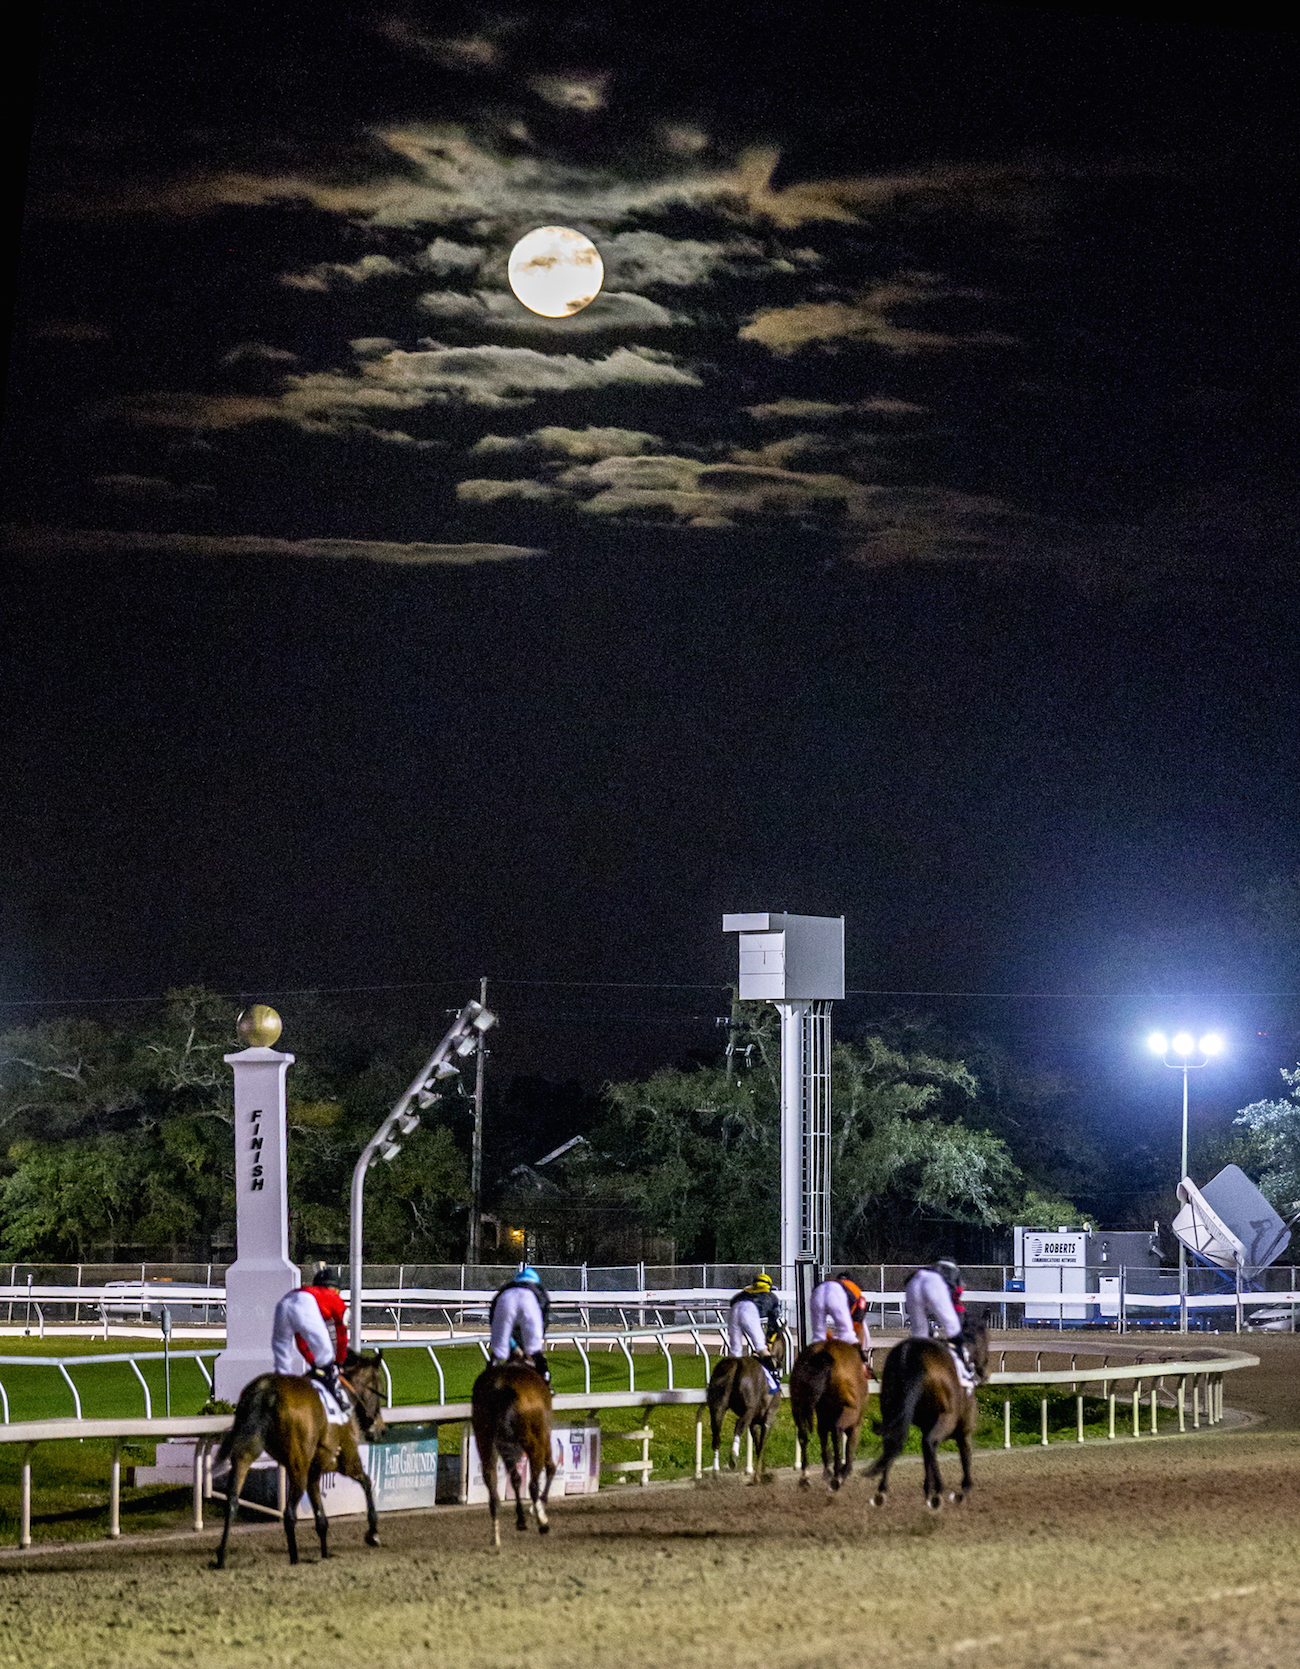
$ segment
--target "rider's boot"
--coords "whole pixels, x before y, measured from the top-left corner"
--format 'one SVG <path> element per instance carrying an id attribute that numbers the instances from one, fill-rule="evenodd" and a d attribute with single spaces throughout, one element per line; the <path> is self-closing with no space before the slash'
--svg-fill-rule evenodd
<path id="1" fill-rule="evenodd" d="M 538 1350 L 530 1357 L 531 1364 L 549 1386 L 552 1382 L 544 1350 Z"/>
<path id="2" fill-rule="evenodd" d="M 352 1406 L 350 1397 L 341 1382 L 337 1363 L 332 1363 L 317 1370 L 326 1387 L 342 1409 L 347 1410 Z"/>
<path id="3" fill-rule="evenodd" d="M 758 1356 L 759 1362 L 777 1385 L 781 1382 L 781 1375 L 772 1353 L 765 1351 Z"/>

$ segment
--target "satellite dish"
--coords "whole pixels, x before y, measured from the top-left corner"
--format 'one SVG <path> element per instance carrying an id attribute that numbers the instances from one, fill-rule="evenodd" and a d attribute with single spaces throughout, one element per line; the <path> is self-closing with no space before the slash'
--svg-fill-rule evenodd
<path id="1" fill-rule="evenodd" d="M 1175 1235 L 1197 1257 L 1228 1272 L 1239 1268 L 1248 1279 L 1275 1261 L 1290 1241 L 1290 1229 L 1260 1191 L 1236 1165 L 1228 1165 L 1200 1190 L 1189 1176 L 1178 1185 L 1178 1197 L 1185 1203 L 1172 1224 Z"/>

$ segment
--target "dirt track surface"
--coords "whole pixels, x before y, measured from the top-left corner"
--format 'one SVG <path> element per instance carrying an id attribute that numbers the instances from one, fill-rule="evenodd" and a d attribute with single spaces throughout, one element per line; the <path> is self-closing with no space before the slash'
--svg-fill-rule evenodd
<path id="1" fill-rule="evenodd" d="M 336 1559 L 288 1568 L 278 1526 L 243 1529 L 233 1538 L 229 1571 L 207 1569 L 216 1534 L 0 1560 L 0 1663 L 142 1669 L 164 1666 L 320 1665 L 343 1654 L 379 1664 L 538 1669 L 600 1664 L 625 1669 L 956 1664 L 978 1669 L 1067 1669 L 1087 1665 L 1182 1669 L 1294 1669 L 1300 1662 L 1300 1337 L 1242 1339 L 1263 1358 L 1260 1368 L 1229 1377 L 1227 1403 L 1263 1418 L 1242 1430 L 977 1455 L 974 1497 L 934 1515 L 921 1505 L 919 1465 L 900 1462 L 889 1508 L 873 1509 L 860 1476 L 834 1499 L 819 1486 L 801 1495 L 788 1473 L 761 1490 L 737 1482 L 623 1491 L 555 1504 L 549 1538 L 504 1527 L 502 1554 L 491 1554 L 486 1509 L 455 1509 L 384 1519 L 382 1549 L 364 1549 L 359 1522 L 335 1525 Z M 956 1455 L 945 1457 L 945 1481 L 957 1480 Z"/>

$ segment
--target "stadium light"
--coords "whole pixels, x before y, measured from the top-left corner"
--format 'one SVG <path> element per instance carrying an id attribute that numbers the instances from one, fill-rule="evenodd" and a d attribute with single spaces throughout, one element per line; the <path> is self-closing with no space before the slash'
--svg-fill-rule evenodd
<path id="1" fill-rule="evenodd" d="M 1170 1038 L 1162 1031 L 1154 1031 L 1148 1036 L 1147 1043 L 1152 1052 L 1162 1057 L 1165 1066 L 1182 1073 L 1182 1107 L 1180 1184 L 1188 1175 L 1188 1075 L 1190 1070 L 1206 1066 L 1212 1058 L 1224 1052 L 1226 1042 L 1220 1033 L 1212 1032 L 1204 1033 L 1198 1042 L 1193 1033 L 1183 1028 Z M 1179 1254 L 1180 1332 L 1187 1332 L 1187 1272 L 1186 1249 L 1180 1238 Z M 1171 1053 L 1179 1058 L 1170 1059 Z M 1200 1059 L 1192 1058 L 1199 1053 Z"/>
<path id="2" fill-rule="evenodd" d="M 496 1023 L 496 1016 L 478 1001 L 470 1001 L 456 1015 L 453 1023 L 411 1085 L 400 1098 L 362 1152 L 354 1169 L 351 1188 L 349 1322 L 353 1349 L 362 1349 L 362 1292 L 364 1179 L 369 1167 L 379 1159 L 392 1162 L 403 1146 L 398 1138 L 410 1135 L 420 1123 L 419 1113 L 412 1109 L 413 1102 L 423 1109 L 439 1098 L 435 1085 L 459 1074 L 459 1069 L 448 1058 L 453 1052 L 462 1056 L 475 1050 L 482 1035 Z"/>

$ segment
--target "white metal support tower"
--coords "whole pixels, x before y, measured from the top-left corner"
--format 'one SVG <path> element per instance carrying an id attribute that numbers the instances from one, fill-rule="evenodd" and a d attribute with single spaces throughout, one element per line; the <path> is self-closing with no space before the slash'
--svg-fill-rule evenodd
<path id="1" fill-rule="evenodd" d="M 803 1252 L 825 1269 L 831 1256 L 830 1188 L 831 1184 L 831 1014 L 833 1001 L 844 995 L 844 919 L 758 913 L 724 915 L 723 931 L 739 933 L 740 956 L 739 999 L 773 1001 L 781 1019 L 781 1246 L 782 1286 L 793 1289 L 795 1259 Z"/>

